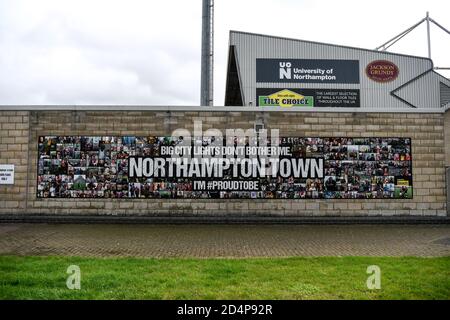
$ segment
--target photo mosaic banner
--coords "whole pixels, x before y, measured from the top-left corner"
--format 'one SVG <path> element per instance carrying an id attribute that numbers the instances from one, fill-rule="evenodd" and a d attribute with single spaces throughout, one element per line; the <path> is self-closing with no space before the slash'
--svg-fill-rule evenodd
<path id="1" fill-rule="evenodd" d="M 266 143 L 255 145 L 246 140 L 233 140 L 231 144 L 224 138 L 205 137 L 195 138 L 188 145 L 183 137 L 87 136 L 40 136 L 39 140 L 38 155 L 37 197 L 42 198 L 215 198 L 296 199 L 352 199 L 413 198 L 412 185 L 411 142 L 409 138 L 326 138 L 282 137 L 275 140 L 266 139 Z"/>

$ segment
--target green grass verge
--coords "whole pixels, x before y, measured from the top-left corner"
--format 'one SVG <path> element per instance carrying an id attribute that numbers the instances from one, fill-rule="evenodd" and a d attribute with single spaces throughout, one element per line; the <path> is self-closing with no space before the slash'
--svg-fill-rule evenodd
<path id="1" fill-rule="evenodd" d="M 38 257 L 0 256 L 0 299 L 7 299 L 450 299 L 450 257 L 434 258 L 403 257 L 399 258 L 383 257 L 341 257 L 230 259 L 150 259 L 126 258 Z M 67 269 L 72 263 L 81 267 L 81 290 L 70 290 L 66 288 Z M 369 290 L 366 286 L 367 275 L 366 270 L 369 265 L 378 265 L 381 269 L 381 290 Z"/>

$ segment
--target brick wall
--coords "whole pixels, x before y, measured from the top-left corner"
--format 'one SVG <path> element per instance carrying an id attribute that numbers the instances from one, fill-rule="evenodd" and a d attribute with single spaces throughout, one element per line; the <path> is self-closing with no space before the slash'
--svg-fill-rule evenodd
<path id="1" fill-rule="evenodd" d="M 124 214 L 147 215 L 241 215 L 340 216 L 379 215 L 446 215 L 445 165 L 446 159 L 446 145 L 444 141 L 444 114 L 366 113 L 317 113 L 277 112 L 222 112 L 172 111 L 113 112 L 97 111 L 0 112 L 1 135 L 0 150 L 0 163 L 16 163 L 16 182 L 14 186 L 0 186 L 0 214 L 25 212 L 43 214 Z M 37 138 L 42 135 L 169 135 L 174 129 L 181 128 L 193 130 L 193 120 L 203 120 L 203 130 L 211 128 L 225 129 L 230 128 L 253 128 L 255 121 L 263 121 L 268 129 L 280 129 L 280 136 L 367 137 L 412 137 L 413 177 L 414 199 L 344 200 L 269 200 L 256 199 L 250 200 L 146 199 L 127 200 L 111 199 L 36 199 Z M 27 175 L 29 188 L 26 195 Z"/>
<path id="2" fill-rule="evenodd" d="M 445 164 L 447 173 L 446 176 L 447 201 L 447 215 L 450 216 L 450 109 L 448 109 L 444 115 L 444 131 L 445 139 L 444 137 L 445 146 L 446 160 Z"/>
<path id="3" fill-rule="evenodd" d="M 446 161 L 445 165 L 448 167 L 450 167 L 450 109 L 448 109 L 444 115 L 444 127 L 445 141 L 447 142 L 445 145 Z"/>
<path id="4" fill-rule="evenodd" d="M 8 212 L 13 213 L 25 210 L 27 205 L 27 172 L 28 164 L 29 117 L 28 112 L 6 111 L 1 111 L 0 116 L 0 164 L 15 164 L 15 181 L 14 185 L 0 185 L 0 212 Z"/>

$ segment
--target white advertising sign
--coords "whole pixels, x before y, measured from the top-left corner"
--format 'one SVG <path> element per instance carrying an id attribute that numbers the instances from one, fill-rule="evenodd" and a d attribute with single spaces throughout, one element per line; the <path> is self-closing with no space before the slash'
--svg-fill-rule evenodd
<path id="1" fill-rule="evenodd" d="M 14 184 L 14 165 L 2 164 L 0 164 L 0 185 L 7 185 Z"/>

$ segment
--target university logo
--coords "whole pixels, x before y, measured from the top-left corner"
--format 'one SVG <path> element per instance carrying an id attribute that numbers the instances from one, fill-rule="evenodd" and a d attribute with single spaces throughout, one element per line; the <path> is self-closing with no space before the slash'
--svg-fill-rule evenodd
<path id="1" fill-rule="evenodd" d="M 279 78 L 282 79 L 290 79 L 292 78 L 292 74 L 291 67 L 293 65 L 289 62 L 279 62 L 279 68 L 280 66 L 279 73 Z"/>
<path id="2" fill-rule="evenodd" d="M 267 96 L 259 96 L 259 106 L 270 106 L 291 107 L 314 107 L 314 96 L 304 96 L 300 94 L 287 89 L 283 90 L 279 91 Z"/>

